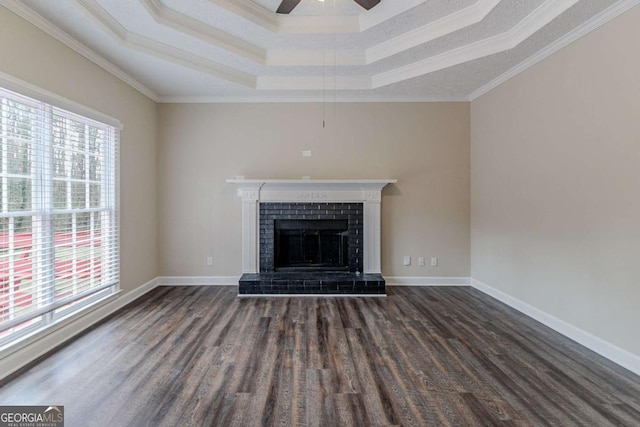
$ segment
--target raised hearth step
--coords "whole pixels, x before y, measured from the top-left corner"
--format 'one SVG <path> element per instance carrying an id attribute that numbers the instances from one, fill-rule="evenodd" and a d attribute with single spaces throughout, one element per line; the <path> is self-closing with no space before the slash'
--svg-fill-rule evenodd
<path id="1" fill-rule="evenodd" d="M 384 278 L 378 274 L 362 274 L 339 272 L 270 272 L 254 274 L 243 274 L 239 282 L 239 296 L 254 295 L 386 295 Z"/>

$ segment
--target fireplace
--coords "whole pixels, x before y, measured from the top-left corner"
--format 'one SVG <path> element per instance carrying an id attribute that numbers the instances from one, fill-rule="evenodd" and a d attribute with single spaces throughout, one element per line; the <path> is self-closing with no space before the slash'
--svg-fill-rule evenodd
<path id="1" fill-rule="evenodd" d="M 341 271 L 354 273 L 363 271 L 363 205 L 359 203 L 328 203 L 303 202 L 299 203 L 259 203 L 259 252 L 260 272 L 307 271 Z"/>
<path id="2" fill-rule="evenodd" d="M 386 296 L 385 281 L 381 274 L 380 251 L 381 189 L 395 180 L 256 180 L 235 179 L 226 181 L 238 186 L 238 194 L 242 199 L 242 276 L 239 281 L 238 296 L 291 294 L 300 295 L 353 295 Z"/>
<path id="3" fill-rule="evenodd" d="M 349 267 L 348 232 L 348 220 L 327 220 L 294 220 L 282 219 L 274 222 L 274 271 L 348 271 Z"/>

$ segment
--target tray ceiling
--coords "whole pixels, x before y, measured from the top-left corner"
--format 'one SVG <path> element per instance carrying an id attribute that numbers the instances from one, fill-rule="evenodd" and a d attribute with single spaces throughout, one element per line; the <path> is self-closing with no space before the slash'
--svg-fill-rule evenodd
<path id="1" fill-rule="evenodd" d="M 1 4 L 24 17 L 151 97 L 162 102 L 299 101 L 328 99 L 355 101 L 416 100 L 469 100 L 639 2 L 634 0 L 384 0 L 368 12 L 351 0 L 303 0 L 290 15 L 275 14 L 281 0 L 55 0 L 0 0 Z"/>

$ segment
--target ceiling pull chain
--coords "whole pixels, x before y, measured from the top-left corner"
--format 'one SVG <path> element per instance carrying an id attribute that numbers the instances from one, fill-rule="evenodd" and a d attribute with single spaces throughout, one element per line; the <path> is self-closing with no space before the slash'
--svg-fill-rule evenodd
<path id="1" fill-rule="evenodd" d="M 325 121 L 326 117 L 326 86 L 326 53 L 327 49 L 326 44 L 323 48 L 323 54 L 322 77 L 323 81 L 322 90 L 322 126 L 324 130 L 326 123 Z M 327 16 L 326 15 L 326 5 L 323 1 L 322 10 L 323 8 L 323 15 Z"/>
<path id="2" fill-rule="evenodd" d="M 333 55 L 334 53 L 333 63 L 334 71 L 333 75 L 334 79 L 333 95 L 334 107 L 334 118 L 338 117 L 337 116 L 337 52 L 337 34 L 338 33 L 334 32 L 334 38 L 333 42 L 334 46 Z M 336 0 L 333 0 L 334 17 L 336 14 Z"/>
<path id="3" fill-rule="evenodd" d="M 326 48 L 324 48 L 323 51 L 323 67 L 322 65 L 323 73 L 323 77 L 322 98 L 322 127 L 325 128 L 325 114 L 326 110 L 325 93 L 325 88 L 326 84 L 325 83 L 326 79 L 325 62 Z"/>

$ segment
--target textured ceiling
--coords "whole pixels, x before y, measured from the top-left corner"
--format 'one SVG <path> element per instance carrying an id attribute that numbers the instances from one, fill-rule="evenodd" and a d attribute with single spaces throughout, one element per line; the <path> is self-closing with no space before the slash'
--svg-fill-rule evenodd
<path id="1" fill-rule="evenodd" d="M 281 0 L 55 0 L 0 0 L 1 4 L 25 17 L 152 97 L 163 102 L 181 101 L 286 100 L 465 100 L 506 78 L 517 70 L 640 2 L 633 0 L 385 0 L 368 12 L 351 0 L 303 0 L 290 16 L 274 14 Z"/>

